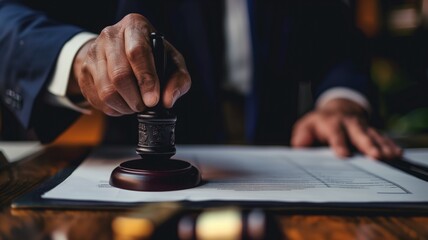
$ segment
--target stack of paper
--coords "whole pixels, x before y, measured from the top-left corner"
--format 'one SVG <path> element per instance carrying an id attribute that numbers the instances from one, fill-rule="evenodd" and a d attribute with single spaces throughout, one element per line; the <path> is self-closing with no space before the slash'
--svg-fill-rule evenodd
<path id="1" fill-rule="evenodd" d="M 380 162 L 360 156 L 356 156 L 345 160 L 336 158 L 330 150 L 325 148 L 318 149 L 298 150 L 282 147 L 236 147 L 214 146 L 178 146 L 175 158 L 190 161 L 202 171 L 203 183 L 198 187 L 184 190 L 164 192 L 146 192 L 132 191 L 115 188 L 109 185 L 109 178 L 112 170 L 122 162 L 131 159 L 138 158 L 133 148 L 101 148 L 97 150 L 87 159 L 63 182 L 41 197 L 51 199 L 86 200 L 114 202 L 139 202 L 174 201 L 184 200 L 195 201 L 223 200 L 234 201 L 302 202 L 319 203 L 333 202 L 350 203 L 389 202 L 428 202 L 428 183 Z"/>

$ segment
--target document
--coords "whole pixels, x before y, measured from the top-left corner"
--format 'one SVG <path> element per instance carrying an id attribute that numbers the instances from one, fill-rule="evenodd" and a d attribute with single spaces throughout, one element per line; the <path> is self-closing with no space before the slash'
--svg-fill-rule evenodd
<path id="1" fill-rule="evenodd" d="M 25 157 L 39 153 L 41 153 L 44 148 L 44 146 L 38 142 L 36 141 L 23 142 L 17 141 L 9 141 L 5 142 L 3 141 L 1 142 L 0 143 L 0 150 L 9 163 L 15 162 L 24 159 Z"/>
<path id="2" fill-rule="evenodd" d="M 406 149 L 404 152 L 404 156 L 405 160 L 417 165 L 427 168 L 428 168 L 428 148 L 416 148 L 414 149 Z"/>
<path id="3" fill-rule="evenodd" d="M 162 192 L 144 192 L 119 189 L 108 185 L 111 171 L 123 161 L 138 158 L 133 147 L 115 148 L 101 148 L 94 151 L 68 178 L 51 190 L 46 193 L 41 197 L 51 199 L 86 200 L 113 202 L 144 202 L 177 201 L 185 200 L 192 201 L 258 201 L 281 202 L 334 203 L 408 202 L 428 202 L 428 183 L 378 161 L 361 156 L 356 156 L 346 159 L 339 159 L 327 148 L 297 150 L 284 147 L 249 147 L 227 146 L 177 146 L 177 153 L 173 158 L 189 161 L 195 165 L 201 171 L 203 180 L 202 184 L 194 188 L 182 190 Z"/>

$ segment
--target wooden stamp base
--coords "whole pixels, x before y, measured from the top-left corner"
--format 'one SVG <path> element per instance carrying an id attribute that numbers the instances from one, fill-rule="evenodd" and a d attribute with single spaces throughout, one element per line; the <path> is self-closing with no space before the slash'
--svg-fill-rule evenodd
<path id="1" fill-rule="evenodd" d="M 200 183 L 201 179 L 199 170 L 191 164 L 185 161 L 173 159 L 150 160 L 138 159 L 134 159 L 122 163 L 117 167 L 113 171 L 110 178 L 110 185 L 120 188 L 129 190 L 146 191 L 167 191 L 191 188 L 196 186 Z"/>

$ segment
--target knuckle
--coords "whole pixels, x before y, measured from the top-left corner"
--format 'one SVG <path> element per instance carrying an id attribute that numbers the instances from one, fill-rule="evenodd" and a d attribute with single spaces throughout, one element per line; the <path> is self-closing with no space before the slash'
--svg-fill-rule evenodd
<path id="1" fill-rule="evenodd" d="M 151 50 L 147 47 L 142 44 L 144 43 L 139 43 L 141 44 L 130 44 L 130 45 L 126 50 L 126 55 L 128 59 L 132 62 L 136 62 L 141 60 L 143 56 L 148 57 L 149 57 L 151 53 Z"/>
<path id="2" fill-rule="evenodd" d="M 84 77 L 89 75 L 90 74 L 90 70 L 89 65 L 87 62 L 84 62 L 82 65 L 81 69 L 80 71 L 82 76 L 84 76 Z"/>
<path id="3" fill-rule="evenodd" d="M 97 57 L 97 41 L 93 41 L 95 42 L 90 43 L 89 48 L 88 46 L 87 56 L 88 60 L 94 62 Z"/>
<path id="4" fill-rule="evenodd" d="M 110 103 L 114 101 L 114 97 L 115 98 L 117 93 L 115 87 L 111 85 L 107 86 L 100 90 L 99 95 L 100 100 L 105 103 Z"/>
<path id="5" fill-rule="evenodd" d="M 98 42 L 97 43 L 98 39 L 96 40 L 91 42 L 88 47 L 88 54 L 94 54 L 96 51 L 97 46 Z"/>
<path id="6" fill-rule="evenodd" d="M 116 67 L 112 72 L 111 80 L 114 86 L 121 86 L 127 80 L 132 78 L 133 77 L 133 73 L 132 72 L 129 68 L 125 67 Z"/>
<path id="7" fill-rule="evenodd" d="M 143 15 L 136 13 L 130 13 L 126 15 L 123 20 L 127 22 L 131 22 L 138 21 L 147 22 L 147 17 L 146 19 Z"/>
<path id="8" fill-rule="evenodd" d="M 127 23 L 131 22 L 135 19 L 139 17 L 139 14 L 135 13 L 130 13 L 126 15 L 123 19 L 124 22 Z"/>
<path id="9" fill-rule="evenodd" d="M 116 33 L 117 32 L 115 27 L 113 26 L 108 26 L 103 29 L 102 30 L 100 34 L 100 38 L 101 37 L 108 39 L 111 39 L 115 37 Z"/>
<path id="10" fill-rule="evenodd" d="M 80 73 L 77 78 L 77 81 L 80 87 L 82 88 L 86 88 L 90 86 L 91 80 L 90 82 L 91 76 L 91 72 L 88 66 L 83 65 L 80 71 Z"/>
<path id="11" fill-rule="evenodd" d="M 140 32 L 141 30 L 146 37 L 148 33 L 149 33 L 152 28 L 153 30 L 153 28 L 150 23 L 146 17 L 140 14 L 134 13 L 130 13 L 124 17 L 122 21 L 123 21 L 125 26 L 132 26 L 139 30 Z"/>

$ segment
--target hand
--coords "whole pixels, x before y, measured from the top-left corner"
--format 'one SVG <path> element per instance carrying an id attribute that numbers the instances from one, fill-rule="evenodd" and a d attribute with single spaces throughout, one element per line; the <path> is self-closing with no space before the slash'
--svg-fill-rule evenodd
<path id="1" fill-rule="evenodd" d="M 388 138 L 383 136 L 372 127 L 368 125 L 367 120 L 364 113 L 364 109 L 355 103 L 344 99 L 336 99 L 328 102 L 321 108 L 315 110 L 307 114 L 298 121 L 294 127 L 291 141 L 291 145 L 295 147 L 306 147 L 318 142 L 324 143 L 328 144 L 339 157 L 345 157 L 351 155 L 349 144 L 351 144 L 364 154 L 372 158 L 379 159 L 392 159 L 400 157 L 402 153 L 402 149 L 400 148 Z"/>
<path id="2" fill-rule="evenodd" d="M 104 28 L 96 39 L 85 44 L 79 51 L 74 61 L 71 79 L 68 89 L 68 94 L 81 93 L 92 106 L 111 116 L 118 116 L 142 111 L 147 107 L 152 107 L 158 104 L 160 96 L 160 86 L 154 63 L 149 37 L 155 30 L 144 16 L 137 14 L 129 14 L 115 25 Z M 169 77 L 164 89 L 162 102 L 165 107 L 171 108 L 177 99 L 188 91 L 191 85 L 191 80 L 183 57 L 169 42 L 165 41 L 165 47 L 167 55 L 173 62 L 175 71 Z"/>

